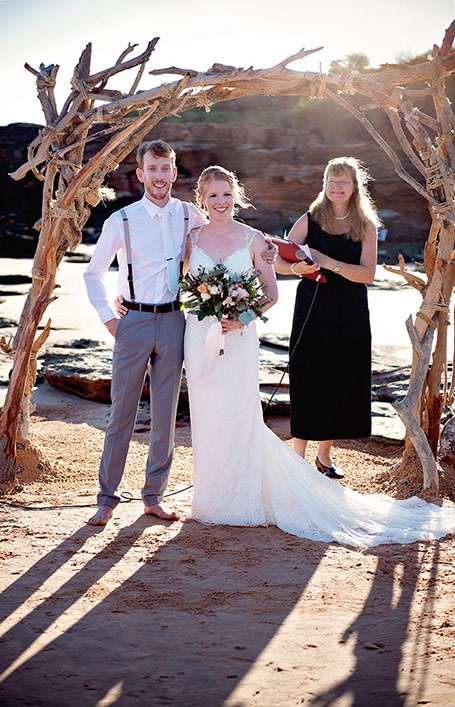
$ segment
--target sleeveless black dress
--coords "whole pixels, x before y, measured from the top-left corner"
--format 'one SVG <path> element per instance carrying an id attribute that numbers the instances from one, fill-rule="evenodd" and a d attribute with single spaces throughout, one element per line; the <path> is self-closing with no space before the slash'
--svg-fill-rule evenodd
<path id="1" fill-rule="evenodd" d="M 328 283 L 320 283 L 314 304 L 301 338 L 290 361 L 291 435 L 300 439 L 323 440 L 368 437 L 371 433 L 371 337 L 366 284 L 352 282 L 329 270 L 320 268 Z M 355 242 L 343 235 L 328 234 L 308 215 L 308 245 L 341 262 L 359 265 L 361 254 L 361 243 Z M 290 345 L 290 353 L 294 349 L 314 295 L 316 282 L 302 277 L 297 291 Z"/>

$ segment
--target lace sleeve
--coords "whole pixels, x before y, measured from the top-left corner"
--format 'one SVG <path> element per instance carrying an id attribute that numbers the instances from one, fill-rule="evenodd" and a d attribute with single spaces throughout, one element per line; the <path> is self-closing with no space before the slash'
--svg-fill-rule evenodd
<path id="1" fill-rule="evenodd" d="M 189 233 L 189 236 L 191 245 L 191 249 L 193 249 L 197 244 L 200 232 L 202 226 L 199 226 L 192 228 Z"/>
<path id="2" fill-rule="evenodd" d="M 245 226 L 245 244 L 248 249 L 252 249 L 251 248 L 256 233 L 260 233 L 256 230 L 251 228 L 252 227 Z"/>

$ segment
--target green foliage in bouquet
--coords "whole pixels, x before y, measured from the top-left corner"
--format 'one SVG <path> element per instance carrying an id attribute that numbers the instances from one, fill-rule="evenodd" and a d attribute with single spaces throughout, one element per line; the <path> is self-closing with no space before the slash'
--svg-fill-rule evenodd
<path id="1" fill-rule="evenodd" d="M 262 292 L 258 277 L 259 272 L 252 269 L 233 277 L 224 265 L 220 264 L 209 270 L 200 266 L 197 275 L 193 275 L 189 272 L 180 279 L 180 290 L 186 296 L 182 305 L 201 320 L 209 316 L 215 316 L 219 321 L 224 317 L 237 320 L 246 325 L 259 316 L 264 322 L 268 320 L 262 313 L 263 307 L 272 300 Z"/>

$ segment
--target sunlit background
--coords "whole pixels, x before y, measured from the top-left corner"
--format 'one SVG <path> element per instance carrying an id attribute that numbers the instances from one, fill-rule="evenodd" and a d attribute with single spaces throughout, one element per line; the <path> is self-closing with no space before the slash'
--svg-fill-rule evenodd
<path id="1" fill-rule="evenodd" d="M 92 72 L 101 70 L 114 63 L 129 42 L 138 44 L 137 53 L 145 49 L 147 41 L 157 36 L 161 38 L 149 64 L 149 69 L 173 66 L 203 70 L 218 62 L 244 67 L 264 68 L 275 64 L 303 48 L 325 47 L 322 51 L 294 64 L 293 68 L 301 70 L 328 70 L 331 61 L 358 52 L 366 54 L 372 66 L 416 55 L 431 49 L 434 42 L 439 43 L 454 16 L 454 0 L 389 0 L 230 0 L 223 2 L 207 0 L 93 0 L 0 0 L 0 29 L 2 40 L 0 125 L 16 122 L 43 122 L 41 110 L 35 94 L 35 78 L 23 68 L 26 61 L 36 69 L 40 63 L 60 65 L 56 94 L 59 108 L 68 93 L 73 68 L 87 41 L 93 44 Z M 161 81 L 145 74 L 140 87 L 145 90 Z M 122 90 L 128 87 L 120 78 L 108 85 Z"/>

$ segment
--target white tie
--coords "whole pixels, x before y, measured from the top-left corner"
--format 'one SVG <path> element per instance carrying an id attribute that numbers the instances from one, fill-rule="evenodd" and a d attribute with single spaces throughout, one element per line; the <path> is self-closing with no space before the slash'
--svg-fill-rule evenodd
<path id="1" fill-rule="evenodd" d="M 161 230 L 166 257 L 167 264 L 168 280 L 169 289 L 176 298 L 178 291 L 178 274 L 172 238 L 171 236 L 168 217 L 168 213 L 162 213 L 158 212 L 158 216 L 160 219 Z"/>

